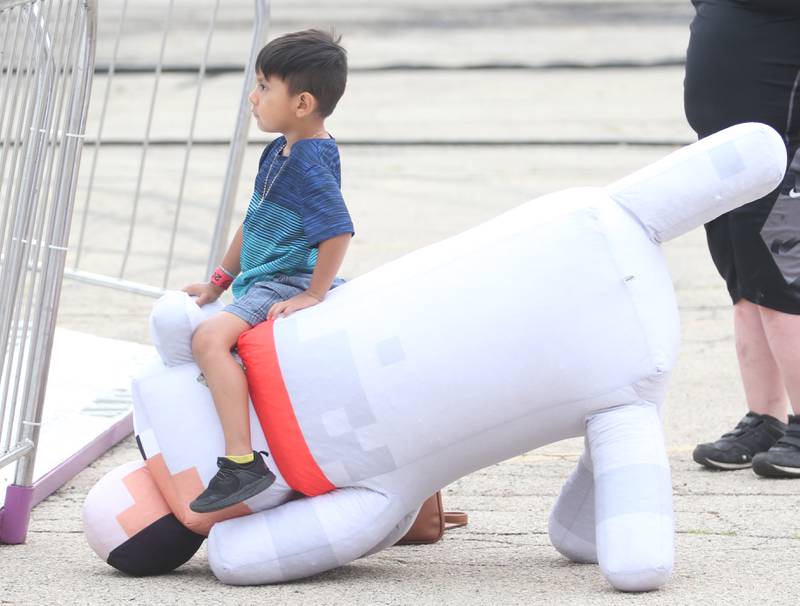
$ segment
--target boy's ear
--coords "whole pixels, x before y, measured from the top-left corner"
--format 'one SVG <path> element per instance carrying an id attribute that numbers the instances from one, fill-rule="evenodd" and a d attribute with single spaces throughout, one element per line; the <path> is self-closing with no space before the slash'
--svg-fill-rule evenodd
<path id="1" fill-rule="evenodd" d="M 311 114 L 317 110 L 317 100 L 311 93 L 304 91 L 297 96 L 296 109 L 296 115 L 298 118 L 302 118 Z"/>

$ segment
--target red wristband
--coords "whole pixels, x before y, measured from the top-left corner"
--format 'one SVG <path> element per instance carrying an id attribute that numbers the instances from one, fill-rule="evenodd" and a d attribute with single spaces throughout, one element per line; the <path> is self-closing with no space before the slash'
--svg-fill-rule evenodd
<path id="1" fill-rule="evenodd" d="M 215 285 L 219 287 L 223 290 L 227 290 L 230 286 L 233 281 L 233 277 L 232 277 L 219 265 L 213 272 L 209 279 L 210 283 Z"/>

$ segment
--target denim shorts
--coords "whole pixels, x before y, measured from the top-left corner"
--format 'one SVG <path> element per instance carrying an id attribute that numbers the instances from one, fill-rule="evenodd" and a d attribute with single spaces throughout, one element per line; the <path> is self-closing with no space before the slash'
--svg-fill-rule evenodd
<path id="1" fill-rule="evenodd" d="M 306 272 L 294 275 L 276 274 L 271 280 L 254 283 L 244 295 L 225 307 L 223 311 L 230 312 L 253 326 L 265 321 L 270 308 L 277 302 L 284 301 L 308 289 L 313 275 Z M 331 285 L 331 289 L 343 284 L 344 280 L 340 278 L 336 278 Z"/>

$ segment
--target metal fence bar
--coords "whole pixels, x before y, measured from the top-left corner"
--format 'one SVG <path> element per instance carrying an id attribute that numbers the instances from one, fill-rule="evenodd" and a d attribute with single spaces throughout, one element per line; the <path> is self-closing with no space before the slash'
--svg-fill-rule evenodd
<path id="1" fill-rule="evenodd" d="M 238 180 L 241 173 L 244 150 L 247 144 L 247 137 L 250 120 L 250 104 L 248 96 L 255 82 L 255 64 L 259 50 L 266 43 L 269 8 L 269 0 L 255 1 L 255 13 L 252 41 L 248 62 L 246 66 L 239 110 L 229 155 L 228 166 L 224 181 L 222 198 L 217 217 L 205 274 L 209 275 L 225 254 L 238 185 Z"/>
<path id="2" fill-rule="evenodd" d="M 0 175 L 6 184 L 4 215 L 8 217 L 9 232 L 3 247 L 1 287 L 2 313 L 0 355 L 6 358 L 0 365 L 0 393 L 4 394 L 0 419 L 0 467 L 18 460 L 14 484 L 8 489 L 4 508 L 0 512 L 0 543 L 24 542 L 33 494 L 33 470 L 70 225 L 93 70 L 96 39 L 96 0 L 60 0 L 55 10 L 55 0 L 0 0 L 0 15 L 5 14 L 6 28 L 12 23 L 12 12 L 18 12 L 11 56 L 3 54 L 0 62 L 7 79 L 15 77 L 13 102 L 0 117 L 7 127 L 2 142 L 4 157 L 10 146 L 12 163 Z M 19 46 L 18 35 L 20 26 L 36 32 L 30 52 Z M 28 68 L 21 69 L 27 52 Z M 17 118 L 17 104 L 22 112 Z"/>
<path id="3" fill-rule="evenodd" d="M 32 55 L 25 72 L 17 68 L 18 85 L 23 75 L 27 76 L 27 85 L 22 96 L 16 95 L 21 102 L 23 114 L 14 137 L 15 153 L 24 148 L 23 164 L 10 189 L 9 203 L 13 205 L 12 219 L 9 223 L 10 235 L 7 244 L 4 266 L 3 294 L 8 294 L 4 303 L 3 344 L 13 339 L 16 346 L 7 348 L 9 355 L 3 374 L 4 386 L 2 396 L 4 402 L 11 401 L 12 407 L 7 418 L 5 448 L 18 442 L 17 429 L 20 423 L 24 398 L 19 398 L 19 385 L 22 378 L 20 370 L 28 343 L 27 326 L 20 323 L 21 302 L 29 275 L 23 271 L 24 253 L 32 238 L 26 229 L 32 209 L 30 194 L 34 186 L 33 180 L 40 157 L 40 123 L 51 102 L 49 89 L 42 90 L 40 96 L 42 103 L 28 103 L 28 94 L 32 88 L 38 92 L 45 82 L 51 87 L 51 80 L 42 78 L 44 71 L 39 64 L 39 56 L 49 42 L 46 22 L 42 23 L 37 12 L 38 6 L 34 3 L 29 6 L 25 22 L 27 33 L 33 28 L 42 34 L 42 40 L 37 40 L 34 60 Z M 13 381 L 14 388 L 9 399 L 9 390 Z M 56 22 L 61 22 L 60 9 Z M 26 43 L 20 52 L 25 55 Z M 11 172 L 15 171 L 16 157 Z M 16 200 L 13 194 L 16 190 Z"/>
<path id="4" fill-rule="evenodd" d="M 64 54 L 71 17 L 60 18 L 61 3 L 53 39 L 61 45 L 51 49 L 47 56 L 47 71 L 40 65 L 37 71 L 37 90 L 47 89 L 44 103 L 37 103 L 32 110 L 36 112 L 30 131 L 29 148 L 32 153 L 26 154 L 26 169 L 23 173 L 23 185 L 17 204 L 25 209 L 16 233 L 23 234 L 19 241 L 19 265 L 14 273 L 24 281 L 22 287 L 17 289 L 17 299 L 13 308 L 17 314 L 14 324 L 26 330 L 31 326 L 31 313 L 36 290 L 37 272 L 26 272 L 25 268 L 31 267 L 32 257 L 41 241 L 41 233 L 47 214 L 47 207 L 40 204 L 36 192 L 41 189 L 44 166 L 40 158 L 45 155 L 45 164 L 52 166 L 53 156 L 39 151 L 46 145 L 47 133 L 55 116 L 60 112 L 52 107 L 58 100 L 58 84 L 63 75 L 53 64 L 52 55 L 60 56 Z M 24 410 L 26 398 L 20 397 L 20 385 L 25 381 L 24 394 L 31 394 L 30 375 L 26 375 L 23 369 L 28 358 L 26 348 L 36 343 L 36 335 L 30 335 L 21 339 L 17 355 L 14 386 L 12 401 L 18 401 Z M 22 423 L 15 423 L 12 442 L 18 442 L 22 431 Z M 43 30 L 47 22 L 40 22 L 37 14 L 37 21 Z M 43 46 L 47 50 L 49 41 L 46 36 Z M 27 293 L 27 306 L 22 304 Z M 38 7 L 34 5 L 32 9 L 36 13 Z M 63 32 L 58 30 L 63 24 Z"/>
<path id="5" fill-rule="evenodd" d="M 150 104 L 144 141 L 142 147 L 136 187 L 134 195 L 128 233 L 127 241 L 118 277 L 123 280 L 130 254 L 136 225 L 138 207 L 140 199 L 142 182 L 151 132 L 152 124 L 159 85 L 164 55 L 175 0 L 170 0 L 168 7 L 162 36 L 158 62 L 156 69 L 153 89 Z"/>
<path id="6" fill-rule="evenodd" d="M 18 351 L 11 343 L 21 339 L 18 330 L 16 315 L 19 309 L 15 301 L 22 289 L 18 283 L 21 260 L 20 251 L 25 238 L 20 232 L 21 219 L 20 212 L 25 213 L 29 209 L 26 204 L 15 203 L 15 191 L 19 199 L 23 194 L 22 190 L 26 172 L 30 172 L 30 162 L 36 159 L 36 153 L 32 146 L 34 115 L 40 106 L 32 106 L 27 103 L 30 90 L 36 86 L 35 78 L 27 78 L 23 94 L 19 93 L 22 74 L 32 74 L 46 40 L 46 34 L 43 28 L 37 27 L 36 50 L 30 54 L 25 72 L 21 69 L 27 48 L 27 36 L 35 23 L 34 5 L 26 6 L 24 21 L 26 38 L 19 50 L 18 62 L 12 55 L 9 67 L 16 65 L 16 80 L 12 105 L 9 114 L 4 147 L 14 146 L 7 177 L 6 210 L 10 211 L 5 217 L 8 231 L 5 239 L 3 253 L 3 273 L 0 279 L 0 343 L 7 345 L 0 350 L 0 378 L 3 413 L 0 417 L 0 422 L 6 420 L 0 449 L 10 448 L 13 429 L 18 417 L 18 399 L 11 400 L 11 410 L 6 410 L 9 400 L 8 395 L 11 383 L 13 364 Z M 22 109 L 21 116 L 14 127 L 18 104 Z M 20 156 L 20 149 L 31 149 L 32 153 Z M 20 157 L 24 160 L 18 168 L 18 161 Z M 39 41 L 39 31 L 43 37 Z"/>
<path id="7" fill-rule="evenodd" d="M 220 1 L 216 0 L 208 28 L 203 58 L 198 74 L 197 85 L 187 143 L 173 223 L 162 285 L 166 290 L 170 273 L 179 223 L 180 214 L 183 201 L 190 156 L 194 139 L 200 98 L 209 56 L 209 52 L 217 18 Z"/>
<path id="8" fill-rule="evenodd" d="M 74 266 L 76 270 L 80 267 L 80 261 L 91 202 L 98 159 L 102 143 L 102 138 L 111 87 L 115 75 L 120 43 L 127 13 L 128 0 L 123 0 L 111 62 L 108 68 L 108 73 L 101 112 L 98 123 L 97 135 L 94 141 L 94 149 L 84 204 L 78 236 Z"/>
<path id="9" fill-rule="evenodd" d="M 28 82 L 22 101 L 22 107 L 27 109 L 31 120 L 20 120 L 20 127 L 25 124 L 21 139 L 20 149 L 26 150 L 23 160 L 23 167 L 19 174 L 16 207 L 20 212 L 15 214 L 9 246 L 11 254 L 6 258 L 6 278 L 17 283 L 4 286 L 15 299 L 10 307 L 11 317 L 8 329 L 16 329 L 15 340 L 18 344 L 15 355 L 8 359 L 5 390 L 2 397 L 7 400 L 11 377 L 14 377 L 10 400 L 15 406 L 8 436 L 10 443 L 18 443 L 21 432 L 21 419 L 16 417 L 17 410 L 24 411 L 25 397 L 20 395 L 20 386 L 24 379 L 29 379 L 23 373 L 27 347 L 32 342 L 26 333 L 30 325 L 31 297 L 34 291 L 36 274 L 25 270 L 30 266 L 30 253 L 37 243 L 36 227 L 44 221 L 35 192 L 40 188 L 44 135 L 44 131 L 52 117 L 52 94 L 59 75 L 52 65 L 51 54 L 63 52 L 63 48 L 47 51 L 50 41 L 46 32 L 47 22 L 42 20 L 38 5 L 33 4 L 30 9 L 34 19 L 28 22 L 42 32 L 42 39 L 36 49 L 37 60 L 33 63 L 36 68 L 27 70 Z M 62 2 L 59 6 L 54 39 L 59 41 L 65 37 L 59 34 L 59 25 L 67 21 L 61 17 Z M 48 71 L 39 63 L 39 54 L 44 48 L 47 59 Z M 32 87 L 38 94 L 28 104 L 28 95 Z M 24 310 L 22 302 L 27 291 L 29 302 Z"/>
<path id="10" fill-rule="evenodd" d="M 4 143 L 0 157 L 0 183 L 4 184 L 6 189 L 4 198 L 2 222 L 0 226 L 0 254 L 5 250 L 6 232 L 9 224 L 8 217 L 12 206 L 11 201 L 12 181 L 16 166 L 18 148 L 9 144 L 9 140 L 13 142 L 12 135 L 18 99 L 19 75 L 19 65 L 15 62 L 18 46 L 17 41 L 21 26 L 23 10 L 18 10 L 15 24 L 13 40 L 11 44 L 11 53 L 4 47 L 3 57 L 9 56 L 9 67 L 6 71 L 5 93 L 3 99 L 2 112 L 0 116 L 5 116 L 6 127 L 3 137 Z M 11 146 L 13 149 L 11 167 L 6 178 L 6 164 Z M 14 89 L 14 93 L 10 94 L 12 90 L 11 81 L 13 71 L 16 71 Z M 9 96 L 11 100 L 11 111 L 6 113 Z M 22 62 L 24 55 L 23 51 L 19 49 L 19 62 Z M 5 39 L 6 43 L 11 40 L 12 36 L 6 35 Z M 11 17 L 9 12 L 6 24 L 10 25 Z M 12 70 L 13 65 L 17 65 L 16 69 Z M 26 35 L 28 30 L 26 26 Z"/>
<path id="11" fill-rule="evenodd" d="M 0 262 L 4 267 L 8 254 L 4 253 L 8 220 L 8 216 L 12 207 L 10 195 L 11 185 L 11 174 L 7 180 L 5 173 L 5 168 L 9 147 L 8 143 L 13 122 L 10 117 L 0 122 L 1 127 L 6 120 L 6 125 L 4 139 L 5 143 L 0 152 L 0 186 L 5 189 L 5 196 L 0 188 L 0 201 L 3 201 L 2 212 L 2 223 L 0 223 Z M 3 82 L 5 92 L 0 109 L 0 117 L 4 117 L 11 88 L 10 82 L 12 75 L 11 67 L 15 62 L 18 35 L 21 29 L 22 10 L 16 12 L 17 19 L 14 29 L 13 42 L 11 42 L 11 54 L 8 46 L 13 37 L 7 33 L 4 39 L 4 45 L 1 57 L 9 57 L 9 68 L 4 70 L 5 78 Z M 10 432 L 10 423 L 3 424 L 6 414 L 14 415 L 15 411 L 8 411 L 8 402 L 3 392 L 7 383 L 0 381 L 0 454 L 9 450 L 10 436 L 7 440 L 5 434 Z M 8 327 L 10 310 L 5 300 L 2 300 L 0 310 L 0 335 L 6 334 Z M 0 350 L 0 377 L 4 376 L 2 369 L 4 365 L 7 348 L 3 346 Z M 5 16 L 6 33 L 11 23 L 11 11 L 7 11 Z M 16 104 L 16 95 L 11 98 Z M 7 343 L 4 338 L 0 342 Z"/>
<path id="12" fill-rule="evenodd" d="M 11 68 L 0 71 L 0 91 L 4 91 L 0 96 L 0 117 L 6 116 L 6 109 L 10 95 L 10 80 L 14 76 Z M 9 56 L 9 48 L 16 49 L 16 38 L 20 29 L 19 25 L 22 11 L 17 11 L 17 20 L 14 30 L 14 36 L 8 35 L 4 36 L 2 50 L 0 50 L 0 56 L 5 57 Z M 3 145 L 0 154 L 0 176 L 4 175 L 4 168 L 8 150 L 7 146 Z M 4 31 L 8 32 L 11 28 L 12 11 L 5 11 L 5 23 L 0 31 Z M 0 249 L 2 249 L 2 231 L 0 231 Z M 13 56 L 9 62 L 9 67 L 13 62 Z M 0 122 L 0 132 L 2 132 L 2 122 Z M 10 128 L 10 119 L 6 128 Z M 5 226 L 5 220 L 1 225 Z M 4 15 L 0 13 L 0 18 Z"/>
<path id="13" fill-rule="evenodd" d="M 63 200 L 57 193 L 65 172 L 74 169 L 65 165 L 66 159 L 63 152 L 57 159 L 55 153 L 49 153 L 46 160 L 46 167 L 39 165 L 30 197 L 33 209 L 37 214 L 32 232 L 33 237 L 28 246 L 27 267 L 43 267 L 40 271 L 30 272 L 25 317 L 21 326 L 30 326 L 30 340 L 32 347 L 24 371 L 17 374 L 26 378 L 23 392 L 29 396 L 24 409 L 29 415 L 16 428 L 16 438 L 20 441 L 27 428 L 35 424 L 38 433 L 39 420 L 32 418 L 40 391 L 44 391 L 45 383 L 39 374 L 47 369 L 43 356 L 45 347 L 49 361 L 49 348 L 45 330 L 50 327 L 43 321 L 45 298 L 45 292 L 48 287 L 48 279 L 61 279 L 48 276 L 47 267 L 51 261 L 50 255 L 42 253 L 53 248 L 55 225 L 68 209 L 63 207 Z M 48 62 L 49 73 L 54 75 L 53 84 L 55 95 L 54 111 L 49 111 L 40 133 L 43 146 L 52 151 L 68 143 L 65 137 L 70 126 L 68 122 L 75 100 L 73 95 L 75 80 L 71 71 L 75 61 L 76 43 L 80 41 L 74 30 L 80 23 L 80 4 L 75 3 L 72 13 L 63 20 L 62 43 L 60 49 L 53 49 Z M 22 460 L 17 470 L 17 483 L 31 482 L 32 478 L 20 478 L 19 472 L 27 464 Z M 64 67 L 60 69 L 55 64 L 54 57 L 64 56 Z M 55 204 L 48 205 L 51 190 Z M 35 452 L 27 459 L 32 463 Z M 55 166 L 55 180 L 52 173 Z M 58 39 L 58 32 L 53 36 Z"/>
<path id="14" fill-rule="evenodd" d="M 63 130 L 53 130 L 50 150 L 60 146 L 61 152 L 55 178 L 52 183 L 50 198 L 57 200 L 47 224 L 46 238 L 40 240 L 41 257 L 37 256 L 41 286 L 37 299 L 32 333 L 35 346 L 28 367 L 30 397 L 23 422 L 21 440 L 38 443 L 52 344 L 55 331 L 57 303 L 59 299 L 67 248 L 81 148 L 89 99 L 86 92 L 91 82 L 91 65 L 81 65 L 77 48 L 74 57 L 72 52 L 68 53 L 73 72 L 70 87 L 65 80 L 63 85 L 60 108 L 67 94 L 69 99 L 63 117 Z M 33 485 L 33 475 L 36 450 L 19 461 L 15 480 L 18 485 L 29 486 Z M 87 20 L 80 20 L 77 35 L 70 35 L 71 42 L 88 39 L 88 25 Z M 87 54 L 93 54 L 93 43 L 90 49 L 83 48 Z M 76 9 L 76 22 L 80 14 Z"/>

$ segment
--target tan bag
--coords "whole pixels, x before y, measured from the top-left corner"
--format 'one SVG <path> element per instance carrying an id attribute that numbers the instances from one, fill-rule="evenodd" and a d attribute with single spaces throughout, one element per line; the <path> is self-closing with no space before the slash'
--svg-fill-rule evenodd
<path id="1" fill-rule="evenodd" d="M 430 544 L 440 541 L 445 530 L 467 525 L 468 521 L 467 513 L 454 511 L 448 512 L 443 511 L 441 492 L 437 492 L 423 503 L 416 519 L 406 534 L 395 544 L 399 545 Z"/>

